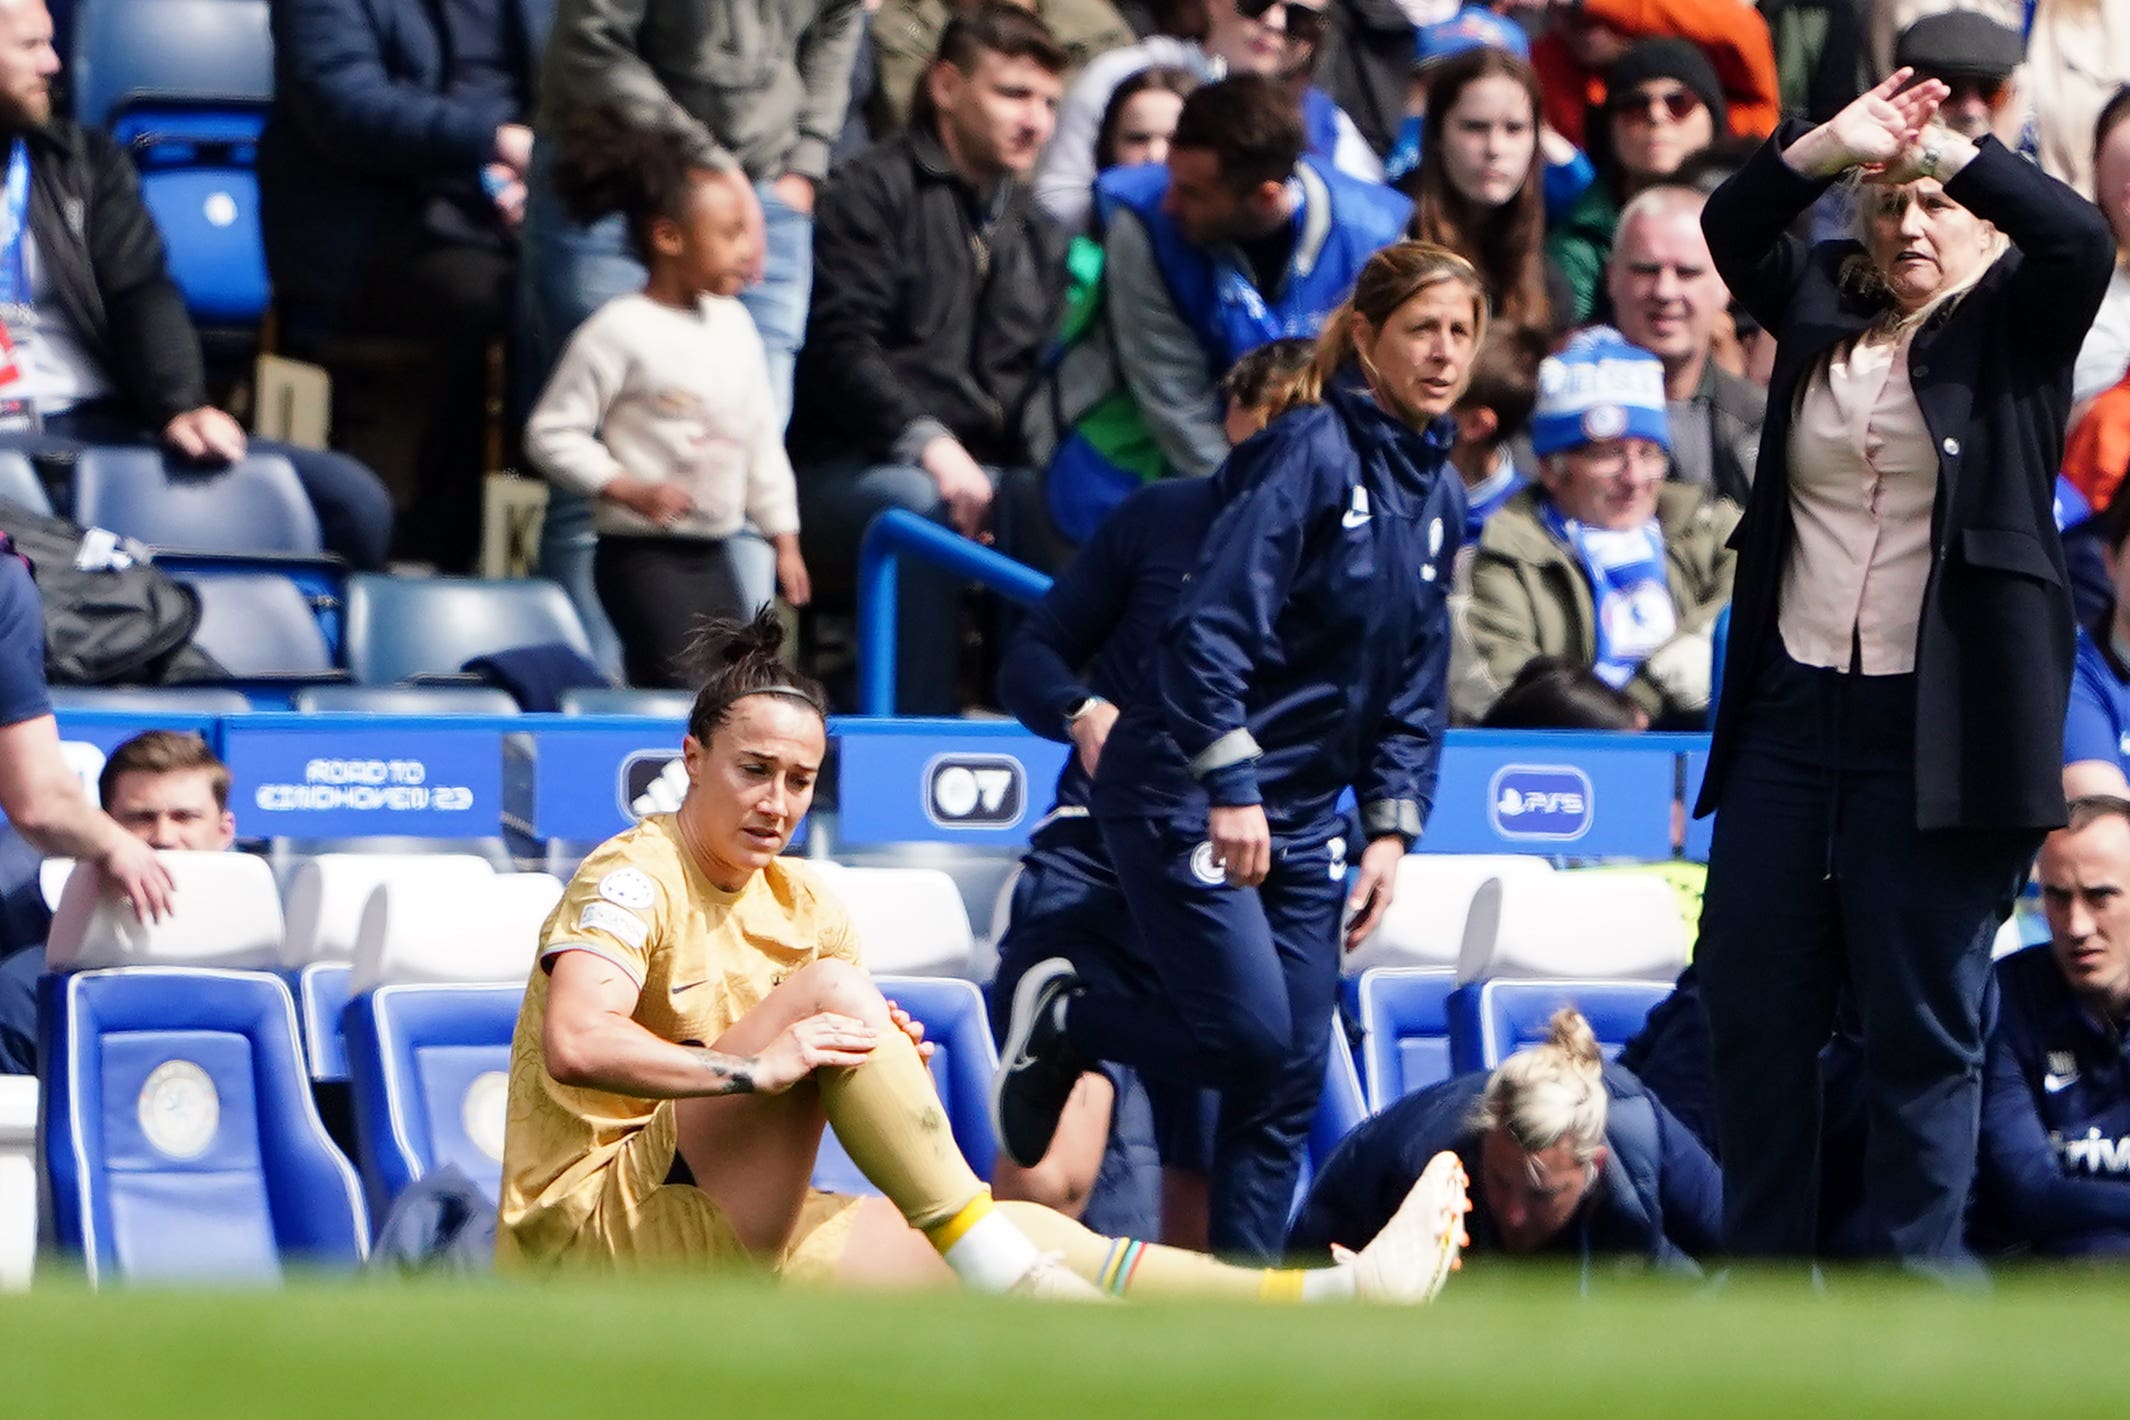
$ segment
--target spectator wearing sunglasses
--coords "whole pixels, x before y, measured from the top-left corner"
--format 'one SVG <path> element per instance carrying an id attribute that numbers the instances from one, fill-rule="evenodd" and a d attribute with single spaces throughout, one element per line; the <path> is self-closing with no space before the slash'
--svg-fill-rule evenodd
<path id="1" fill-rule="evenodd" d="M 1633 46 L 1613 68 L 1605 110 L 1606 119 L 1591 152 L 1600 176 L 1548 237 L 1547 251 L 1571 293 L 1569 324 L 1582 324 L 1596 316 L 1622 206 L 1642 190 L 1675 177 L 1686 162 L 1726 130 L 1729 117 L 1725 92 L 1711 63 L 1695 45 L 1679 39 L 1651 39 Z"/>
<path id="2" fill-rule="evenodd" d="M 1339 107 L 1310 81 L 1325 27 L 1323 0 L 1204 0 L 1206 27 L 1202 42 L 1161 33 L 1094 59 L 1068 90 L 1059 110 L 1056 132 L 1041 161 L 1033 186 L 1038 204 L 1071 231 L 1084 229 L 1092 208 L 1098 132 L 1115 89 L 1130 75 L 1156 65 L 1181 68 L 1206 81 L 1245 73 L 1272 77 L 1288 85 L 1301 106 L 1307 151 L 1341 171 L 1373 183 L 1383 178 L 1381 159 Z"/>
<path id="3" fill-rule="evenodd" d="M 1518 4 L 1547 12 L 1547 32 L 1534 43 L 1532 59 L 1547 99 L 1546 122 L 1572 143 L 1596 154 L 1610 93 L 1621 83 L 1613 68 L 1642 41 L 1658 38 L 1682 39 L 1698 49 L 1716 77 L 1724 103 L 1721 114 L 1734 135 L 1759 139 L 1771 132 L 1781 113 L 1780 82 L 1768 25 L 1756 9 L 1733 0 L 1518 0 Z"/>

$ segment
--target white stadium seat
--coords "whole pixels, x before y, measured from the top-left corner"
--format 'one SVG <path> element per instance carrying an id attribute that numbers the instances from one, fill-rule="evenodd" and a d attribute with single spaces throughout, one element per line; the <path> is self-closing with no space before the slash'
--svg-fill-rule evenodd
<path id="1" fill-rule="evenodd" d="M 1024 868 L 1017 862 L 1000 884 L 992 904 L 986 932 L 977 938 L 971 953 L 968 971 L 969 978 L 979 983 L 988 982 L 996 977 L 1000 960 L 999 947 L 1011 923 L 1013 897 Z"/>
<path id="2" fill-rule="evenodd" d="M 48 909 L 56 911 L 67 883 L 75 866 L 75 859 L 54 857 L 45 859 L 40 866 L 39 877 L 41 895 Z"/>
<path id="3" fill-rule="evenodd" d="M 263 859 L 243 853 L 170 851 L 157 854 L 175 883 L 174 911 L 160 922 L 145 923 L 112 892 L 104 891 L 99 873 L 71 874 L 55 914 L 47 946 L 47 968 L 53 972 L 143 965 L 271 969 L 279 959 L 284 933 L 283 913 L 270 868 Z"/>
<path id="4" fill-rule="evenodd" d="M 36 1149 L 39 1082 L 32 1076 L 0 1076 L 0 1291 L 19 1290 L 30 1285 L 36 1248 L 38 1176 Z"/>
<path id="5" fill-rule="evenodd" d="M 456 982 L 525 983 L 535 962 L 540 927 L 562 895 L 563 883 L 545 873 L 493 874 L 484 879 L 436 877 L 398 878 L 377 885 L 363 909 L 356 937 L 350 992 L 357 996 L 386 984 Z"/>
<path id="6" fill-rule="evenodd" d="M 1553 863 L 1544 858 L 1514 855 L 1453 855 L 1410 854 L 1400 861 L 1392 904 L 1381 922 L 1343 962 L 1343 973 L 1354 977 L 1371 968 L 1448 967 L 1457 962 L 1472 899 L 1483 883 L 1499 878 L 1509 885 L 1554 875 Z"/>
<path id="7" fill-rule="evenodd" d="M 864 967 L 875 975 L 966 977 L 971 969 L 974 944 L 972 929 L 961 892 L 948 872 L 934 868 L 851 867 L 826 861 L 811 862 L 826 889 L 845 905 L 860 940 Z"/>
<path id="8" fill-rule="evenodd" d="M 1457 967 L 1458 983 L 1502 979 L 1610 981 L 1634 980 L 1671 982 L 1686 964 L 1690 945 L 1673 889 L 1657 876 L 1567 872 L 1520 879 L 1512 885 L 1496 878 L 1482 885 L 1473 896 Z"/>
<path id="9" fill-rule="evenodd" d="M 357 931 L 372 893 L 380 884 L 397 881 L 471 885 L 497 876 L 487 860 L 470 854 L 329 854 L 299 861 L 289 875 L 285 892 L 287 930 L 280 964 L 293 970 L 318 962 L 348 962 L 354 959 Z"/>

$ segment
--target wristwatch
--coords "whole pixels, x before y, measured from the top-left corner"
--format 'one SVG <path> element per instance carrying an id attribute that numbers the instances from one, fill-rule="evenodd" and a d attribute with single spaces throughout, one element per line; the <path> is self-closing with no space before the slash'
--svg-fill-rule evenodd
<path id="1" fill-rule="evenodd" d="M 1068 728 L 1096 706 L 1109 704 L 1105 697 L 1090 694 L 1080 700 L 1067 711 L 1064 718 Z"/>
<path id="2" fill-rule="evenodd" d="M 1933 127 L 1926 135 L 1918 169 L 1919 176 L 1934 179 L 1946 145 L 1948 130 L 1941 127 Z"/>

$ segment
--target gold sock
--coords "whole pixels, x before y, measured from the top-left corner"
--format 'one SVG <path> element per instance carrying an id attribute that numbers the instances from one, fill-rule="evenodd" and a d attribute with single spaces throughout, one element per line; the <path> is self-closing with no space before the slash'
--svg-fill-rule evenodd
<path id="1" fill-rule="evenodd" d="M 1257 1269 L 1234 1266 L 1197 1252 L 1131 1240 L 1106 1238 L 1043 1206 L 1019 1201 L 995 1204 L 1040 1250 L 1059 1254 L 1066 1268 L 1112 1295 L 1143 1297 L 1217 1297 L 1286 1302 L 1302 1301 L 1304 1272 L 1297 1270 Z"/>
<path id="2" fill-rule="evenodd" d="M 819 1070 L 815 1075 L 828 1119 L 848 1155 L 870 1182 L 880 1189 L 912 1225 L 927 1232 L 954 1221 L 980 1197 L 988 1204 L 989 1192 L 961 1155 L 928 1069 L 912 1043 L 897 1029 L 883 1028 L 874 1051 L 863 1066 Z"/>

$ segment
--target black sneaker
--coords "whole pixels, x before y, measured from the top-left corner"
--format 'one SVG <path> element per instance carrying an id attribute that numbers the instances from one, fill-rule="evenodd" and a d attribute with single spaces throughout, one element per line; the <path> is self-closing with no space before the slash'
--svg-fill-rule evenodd
<path id="1" fill-rule="evenodd" d="M 1065 1038 L 1064 1015 L 1066 1004 L 1079 989 L 1077 974 L 1069 960 L 1053 957 L 1030 968 L 1015 987 L 1000 1070 L 994 1080 L 991 1102 L 992 1123 L 1002 1151 L 1017 1164 L 1031 1168 L 1038 1165 L 1050 1146 L 1064 1108 L 1083 1068 Z"/>

